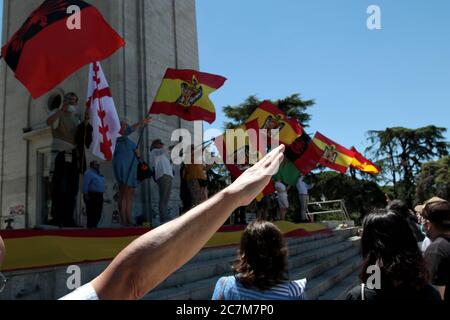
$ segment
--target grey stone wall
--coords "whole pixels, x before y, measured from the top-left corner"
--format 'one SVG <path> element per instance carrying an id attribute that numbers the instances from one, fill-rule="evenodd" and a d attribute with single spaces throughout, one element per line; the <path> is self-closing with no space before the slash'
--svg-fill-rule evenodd
<path id="1" fill-rule="evenodd" d="M 100 10 L 108 21 L 126 41 L 126 46 L 101 63 L 111 88 L 120 115 L 136 122 L 145 115 L 155 95 L 167 67 L 199 69 L 195 5 L 195 0 L 91 0 L 90 2 Z M 25 214 L 15 218 L 14 228 L 32 227 L 40 223 L 39 213 L 43 204 L 38 197 L 40 193 L 40 153 L 44 152 L 50 147 L 51 135 L 45 123 L 48 113 L 46 103 L 50 94 L 33 101 L 25 89 L 14 77 L 12 71 L 1 61 L 0 70 L 0 213 L 3 218 L 0 223 L 0 228 L 5 227 L 4 218 L 17 206 L 24 208 Z M 3 43 L 17 30 L 26 18 L 42 1 L 38 0 L 4 0 Z M 169 146 L 172 131 L 177 128 L 186 128 L 192 131 L 194 124 L 183 121 L 175 117 L 156 116 L 155 120 L 145 133 L 142 154 L 148 159 L 148 147 L 153 139 L 161 137 Z M 135 214 L 149 214 L 152 208 L 157 208 L 158 194 L 154 182 L 147 182 L 136 190 Z M 102 170 L 107 179 L 108 188 L 103 218 L 101 225 L 106 227 L 111 225 L 111 216 L 116 207 L 114 200 L 115 187 L 111 164 L 103 163 Z M 87 90 L 88 67 L 85 67 L 58 86 L 61 90 L 76 92 L 83 101 Z M 177 174 L 169 206 L 174 215 L 178 211 L 179 203 L 179 184 L 178 167 Z M 23 135 L 22 128 L 33 128 L 32 132 Z M 133 139 L 139 138 L 134 134 Z"/>

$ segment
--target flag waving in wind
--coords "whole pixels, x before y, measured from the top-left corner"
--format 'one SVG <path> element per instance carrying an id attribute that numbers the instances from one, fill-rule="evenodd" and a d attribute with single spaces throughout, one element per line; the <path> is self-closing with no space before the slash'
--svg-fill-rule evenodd
<path id="1" fill-rule="evenodd" d="M 217 137 L 214 141 L 223 160 L 233 179 L 237 179 L 240 175 L 253 165 L 252 161 L 257 161 L 264 156 L 267 151 L 264 142 L 259 140 L 262 136 L 260 134 L 258 124 L 256 120 L 244 124 L 240 129 L 247 132 L 247 136 L 244 145 L 238 145 L 234 139 L 227 140 L 226 133 L 221 136 Z M 275 192 L 274 184 L 272 179 L 264 189 L 261 194 L 257 196 L 256 200 L 261 201 L 264 196 L 271 194 Z M 253 131 L 253 135 L 248 133 L 251 129 Z"/>
<path id="2" fill-rule="evenodd" d="M 381 173 L 381 169 L 376 165 L 372 162 L 364 157 L 361 153 L 359 153 L 355 147 L 351 147 L 353 148 L 351 149 L 354 153 L 355 154 L 351 167 L 361 171 L 364 172 L 372 174 L 377 174 Z"/>
<path id="3" fill-rule="evenodd" d="M 320 160 L 320 164 L 324 166 L 342 173 L 345 174 L 352 163 L 354 159 L 354 152 L 340 145 L 328 138 L 317 132 L 313 141 L 317 149 L 321 151 L 322 155 Z"/>
<path id="4" fill-rule="evenodd" d="M 177 70 L 168 68 L 149 113 L 154 114 L 174 115 L 188 121 L 203 120 L 209 123 L 214 123 L 216 116 L 215 108 L 208 96 L 222 87 L 226 80 L 224 77 L 192 70 Z"/>
<path id="5" fill-rule="evenodd" d="M 291 145 L 294 141 L 302 135 L 303 131 L 299 123 L 295 120 L 288 118 L 284 112 L 276 106 L 269 101 L 264 101 L 253 113 L 247 121 L 248 122 L 257 121 L 260 129 L 264 129 L 268 130 L 268 134 L 270 134 L 270 130 L 279 130 L 279 136 L 278 138 L 280 142 L 287 145 Z"/>
<path id="6" fill-rule="evenodd" d="M 99 158 L 106 161 L 111 161 L 114 153 L 117 138 L 120 136 L 120 131 L 121 127 L 119 119 L 109 86 L 99 62 L 91 63 L 89 75 L 88 94 L 87 109 L 89 109 L 91 122 L 93 129 L 93 154 Z"/>
<path id="7" fill-rule="evenodd" d="M 125 44 L 124 40 L 114 31 L 95 7 L 81 0 L 46 0 L 30 15 L 21 27 L 13 36 L 2 49 L 2 56 L 17 78 L 29 91 L 33 98 L 37 98 L 48 92 L 73 73 L 85 65 L 96 61 L 100 61 L 108 57 Z M 68 20 L 72 17 L 72 13 L 67 13 L 69 7 L 74 6 L 80 9 L 79 15 L 80 29 L 69 29 Z"/>

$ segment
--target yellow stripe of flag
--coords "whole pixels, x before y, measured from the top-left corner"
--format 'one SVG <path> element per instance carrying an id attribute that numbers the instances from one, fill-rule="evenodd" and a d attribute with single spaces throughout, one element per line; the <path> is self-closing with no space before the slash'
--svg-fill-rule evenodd
<path id="1" fill-rule="evenodd" d="M 158 94 L 155 99 L 155 102 L 167 102 L 172 103 L 176 102 L 181 95 L 181 85 L 185 82 L 177 79 L 164 79 L 161 84 Z M 215 91 L 217 91 L 217 89 L 212 88 L 202 83 L 203 93 L 202 97 L 195 103 L 196 106 L 201 107 L 208 111 L 213 113 L 215 112 L 215 108 L 208 96 Z"/>

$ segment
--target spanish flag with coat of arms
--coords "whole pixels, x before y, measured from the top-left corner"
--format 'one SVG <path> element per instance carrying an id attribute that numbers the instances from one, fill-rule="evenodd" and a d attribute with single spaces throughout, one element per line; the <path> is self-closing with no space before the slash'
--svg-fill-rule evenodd
<path id="1" fill-rule="evenodd" d="M 351 147 L 353 148 L 351 149 L 354 153 L 355 154 L 351 167 L 361 171 L 364 172 L 372 174 L 378 174 L 382 172 L 381 168 L 376 165 L 372 162 L 364 157 L 361 153 L 359 153 L 355 147 Z"/>
<path id="2" fill-rule="evenodd" d="M 290 145 L 297 139 L 301 136 L 303 132 L 302 128 L 298 122 L 294 119 L 288 118 L 285 113 L 276 106 L 269 101 L 264 101 L 253 113 L 247 121 L 249 123 L 256 120 L 258 123 L 259 129 L 264 129 L 268 130 L 268 134 L 270 134 L 270 130 L 279 130 L 279 136 L 278 138 L 281 143 L 286 145 Z"/>
<path id="3" fill-rule="evenodd" d="M 244 145 L 239 145 L 237 137 L 234 137 L 227 139 L 226 133 L 214 139 L 215 144 L 219 153 L 223 160 L 233 179 L 236 179 L 243 173 L 253 165 L 252 161 L 254 160 L 258 161 L 265 155 L 264 148 L 265 150 L 265 145 L 264 141 L 260 141 L 261 136 L 259 130 L 258 122 L 253 120 L 234 130 L 242 130 L 242 132 L 246 132 L 245 141 Z M 261 193 L 257 196 L 256 200 L 259 202 L 267 195 L 274 193 L 275 189 L 273 181 L 271 180 Z M 251 129 L 254 134 L 252 135 L 248 133 Z"/>
<path id="4" fill-rule="evenodd" d="M 343 174 L 345 174 L 353 162 L 354 160 L 355 153 L 340 145 L 318 132 L 317 132 L 313 140 L 314 145 L 322 152 L 322 156 L 318 163 L 324 166 L 337 171 Z"/>
<path id="5" fill-rule="evenodd" d="M 215 121 L 216 117 L 215 107 L 208 96 L 220 88 L 221 88 L 227 79 L 221 76 L 190 70 L 178 70 L 169 68 L 166 72 L 154 101 L 149 112 L 152 114 L 157 114 L 174 115 L 188 121 L 203 120 L 211 124 Z"/>

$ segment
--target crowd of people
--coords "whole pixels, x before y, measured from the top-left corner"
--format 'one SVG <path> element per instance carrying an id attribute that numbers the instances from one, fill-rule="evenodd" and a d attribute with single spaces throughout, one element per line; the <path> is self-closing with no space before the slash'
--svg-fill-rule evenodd
<path id="1" fill-rule="evenodd" d="M 86 155 L 92 143 L 93 129 L 89 122 L 89 113 L 87 109 L 83 121 L 78 114 L 78 96 L 73 92 L 65 94 L 62 106 L 51 112 L 46 123 L 51 126 L 53 139 L 52 146 L 51 185 L 51 224 L 61 227 L 78 227 L 75 222 L 74 215 L 81 181 L 86 212 L 88 228 L 98 228 L 102 215 L 105 180 L 101 173 L 99 161 L 93 161 L 87 166 Z M 117 200 L 120 225 L 126 227 L 137 226 L 137 221 L 133 217 L 133 208 L 135 191 L 139 184 L 138 167 L 142 160 L 139 147 L 129 136 L 151 123 L 152 119 L 148 117 L 132 125 L 128 119 L 121 119 L 121 135 L 117 140 L 112 162 L 114 175 L 118 186 L 118 195 Z M 212 168 L 195 159 L 197 147 L 192 145 L 184 151 L 187 161 L 180 166 L 180 198 L 182 202 L 180 213 L 184 213 L 207 200 L 209 196 L 207 171 Z M 159 195 L 158 212 L 159 220 L 152 219 L 156 225 L 164 223 L 172 219 L 168 206 L 170 200 L 176 174 L 171 161 L 170 152 L 172 147 L 166 148 L 161 139 L 155 139 L 151 144 L 149 155 L 150 166 L 153 178 L 157 186 Z M 269 211 L 272 195 L 266 195 L 258 205 L 258 218 L 273 220 L 286 220 L 286 215 L 290 206 L 288 194 L 289 188 L 279 179 L 275 182 L 276 200 L 279 210 L 275 213 Z M 308 193 L 312 186 L 308 185 L 302 176 L 298 180 L 297 186 L 300 210 L 295 220 L 301 222 L 315 221 L 308 213 Z M 247 225 L 246 208 L 240 207 L 235 212 L 235 224 Z"/>
<path id="2" fill-rule="evenodd" d="M 434 198 L 416 208 L 416 213 L 411 211 L 399 200 L 390 201 L 386 208 L 369 214 L 364 218 L 361 243 L 362 263 L 360 275 L 361 284 L 349 291 L 347 300 L 415 300 L 450 301 L 450 203 L 444 199 Z M 97 278 L 61 299 L 67 300 L 140 299 L 197 254 L 210 238 L 237 208 L 249 205 L 264 188 L 278 168 L 283 158 L 284 146 L 279 146 L 222 191 L 190 210 L 185 214 L 145 234 L 127 246 Z M 288 269 L 288 248 L 280 230 L 270 222 L 259 219 L 251 223 L 243 233 L 237 259 L 233 266 L 234 275 L 218 279 L 212 298 L 216 300 L 256 300 L 265 299 L 300 300 L 307 299 L 307 279 L 289 280 Z M 380 270 L 380 283 L 372 284 L 369 269 L 374 266 Z M 425 236 L 431 241 L 424 253 L 419 243 Z M 4 255 L 5 249 L 0 237 L 0 266 Z"/>
<path id="3" fill-rule="evenodd" d="M 75 222 L 74 215 L 81 181 L 86 211 L 88 228 L 97 228 L 102 215 L 105 187 L 105 179 L 101 173 L 99 162 L 94 160 L 90 163 L 88 168 L 86 162 L 86 154 L 92 143 L 93 129 L 89 122 L 89 113 L 86 109 L 84 120 L 80 119 L 77 109 L 79 99 L 75 93 L 67 93 L 61 106 L 52 111 L 47 120 L 47 124 L 52 128 L 52 140 L 51 191 L 51 214 L 52 220 L 48 223 L 61 227 L 78 227 Z M 121 120 L 121 135 L 117 140 L 112 162 L 114 175 L 118 186 L 118 208 L 120 224 L 125 227 L 130 227 L 138 225 L 133 218 L 133 207 L 135 191 L 139 184 L 138 167 L 142 160 L 139 147 L 129 136 L 151 123 L 152 119 L 147 117 L 135 124 L 131 124 L 126 118 Z M 158 212 L 159 216 L 159 223 L 165 223 L 173 218 L 169 213 L 168 205 L 172 190 L 175 174 L 170 155 L 170 148 L 166 149 L 161 139 L 157 139 L 152 142 L 149 152 L 150 165 L 153 178 L 158 188 L 159 196 Z M 192 164 L 186 160 L 187 164 L 182 166 L 181 184 L 183 205 L 183 213 L 208 199 L 206 170 L 210 169 L 201 164 Z M 195 149 L 193 145 L 190 150 L 186 150 L 186 154 L 194 154 Z"/>

